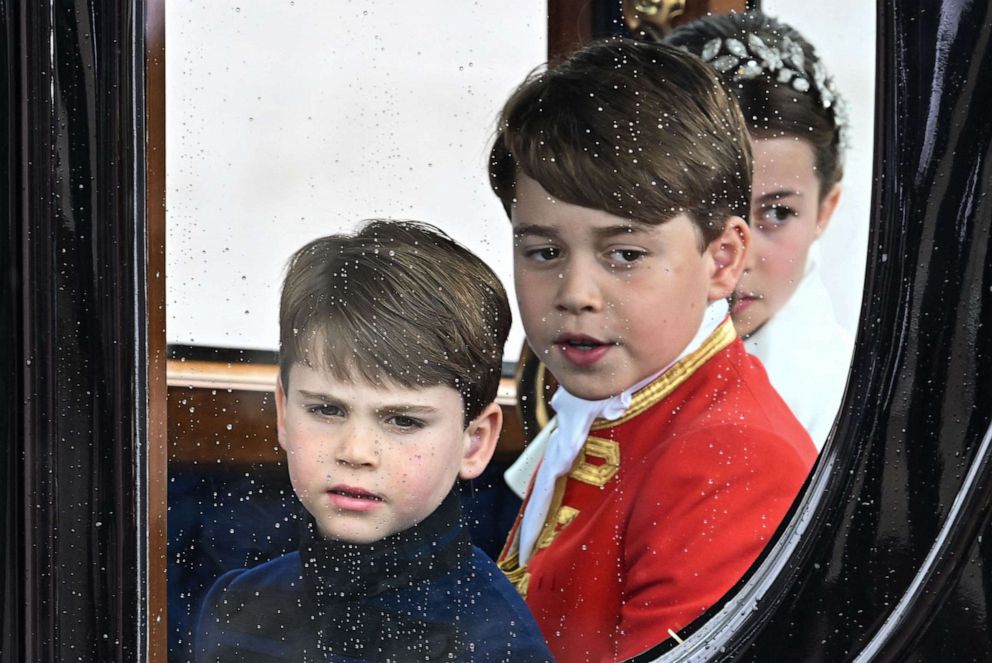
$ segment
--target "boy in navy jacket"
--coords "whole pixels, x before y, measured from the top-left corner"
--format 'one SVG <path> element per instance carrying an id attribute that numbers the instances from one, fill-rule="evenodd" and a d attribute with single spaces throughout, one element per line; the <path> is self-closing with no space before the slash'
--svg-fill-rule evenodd
<path id="1" fill-rule="evenodd" d="M 492 561 L 470 543 L 453 487 L 457 478 L 476 478 L 491 458 L 502 423 L 501 409 L 494 401 L 500 377 L 502 350 L 512 319 L 504 290 L 493 272 L 474 255 L 435 229 L 416 223 L 372 221 L 353 235 L 334 235 L 311 242 L 293 255 L 283 287 L 280 311 L 280 375 L 276 390 L 278 440 L 286 453 L 292 485 L 307 512 L 300 550 L 248 570 L 238 569 L 219 578 L 204 600 L 195 642 L 198 661 L 548 661 L 552 658 L 526 605 Z"/>

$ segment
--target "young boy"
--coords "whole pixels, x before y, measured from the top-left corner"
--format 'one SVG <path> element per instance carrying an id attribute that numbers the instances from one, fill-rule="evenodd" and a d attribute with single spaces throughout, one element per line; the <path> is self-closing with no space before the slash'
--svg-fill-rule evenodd
<path id="1" fill-rule="evenodd" d="M 233 570 L 219 579 L 206 597 L 195 640 L 199 661 L 547 661 L 552 659 L 525 604 L 492 562 L 470 544 L 453 487 L 457 478 L 478 477 L 492 456 L 503 419 L 495 400 L 511 315 L 504 290 L 494 273 L 477 257 L 435 229 L 416 223 L 373 221 L 353 235 L 334 235 L 313 241 L 293 255 L 283 287 L 280 311 L 280 375 L 276 389 L 278 441 L 286 452 L 292 487 L 307 511 L 301 549 L 249 570 Z"/>
<path id="2" fill-rule="evenodd" d="M 558 415 L 533 443 L 546 447 L 499 563 L 526 598 L 558 661 L 613 661 L 642 654 L 697 618 L 739 580 L 769 541 L 802 486 L 816 455 L 809 437 L 771 387 L 760 364 L 745 352 L 729 318 L 726 300 L 741 274 L 749 237 L 747 224 L 751 167 L 747 130 L 736 103 L 704 62 L 671 47 L 616 40 L 587 47 L 551 69 L 531 75 L 505 104 L 491 157 L 491 183 L 512 221 L 516 291 L 528 343 L 561 385 L 551 401 Z"/>

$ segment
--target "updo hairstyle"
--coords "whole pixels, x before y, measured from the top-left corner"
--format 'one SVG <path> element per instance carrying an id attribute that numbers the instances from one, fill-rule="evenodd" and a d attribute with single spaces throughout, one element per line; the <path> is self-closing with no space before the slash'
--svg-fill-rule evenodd
<path id="1" fill-rule="evenodd" d="M 664 41 L 700 56 L 715 68 L 739 101 L 751 136 L 758 139 L 793 136 L 803 139 L 812 147 L 821 200 L 843 176 L 843 135 L 847 121 L 844 103 L 837 94 L 812 45 L 794 28 L 760 12 L 754 11 L 741 14 L 710 16 L 689 23 L 671 33 Z"/>

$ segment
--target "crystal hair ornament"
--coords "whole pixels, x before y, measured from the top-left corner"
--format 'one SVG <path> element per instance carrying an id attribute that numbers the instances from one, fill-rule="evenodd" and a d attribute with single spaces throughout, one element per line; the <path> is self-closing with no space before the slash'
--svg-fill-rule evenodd
<path id="1" fill-rule="evenodd" d="M 788 85 L 800 93 L 809 92 L 812 86 L 817 92 L 823 109 L 832 109 L 835 123 L 839 133 L 839 141 L 842 148 L 847 145 L 848 117 L 846 105 L 838 93 L 833 81 L 819 60 L 814 60 L 811 65 L 812 81 L 806 71 L 806 57 L 802 47 L 788 36 L 783 36 L 780 47 L 770 46 L 756 34 L 750 33 L 746 36 L 747 45 L 741 40 L 733 37 L 722 39 L 718 37 L 706 42 L 699 56 L 722 74 L 733 73 L 734 80 L 754 80 L 765 73 L 779 83 Z"/>

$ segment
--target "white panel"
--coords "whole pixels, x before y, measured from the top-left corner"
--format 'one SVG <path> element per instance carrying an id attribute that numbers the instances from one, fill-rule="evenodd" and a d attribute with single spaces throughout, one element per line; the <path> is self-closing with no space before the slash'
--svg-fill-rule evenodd
<path id="1" fill-rule="evenodd" d="M 213 0 L 199 3 L 170 1 L 167 8 L 168 343 L 272 349 L 277 348 L 277 301 L 283 266 L 293 250 L 314 237 L 352 227 L 361 219 L 377 216 L 420 219 L 436 224 L 480 254 L 498 272 L 512 295 L 509 224 L 485 177 L 487 149 L 499 107 L 526 72 L 544 60 L 547 45 L 545 3 L 523 0 L 483 3 L 430 0 L 390 3 L 319 0 L 233 2 Z M 851 107 L 852 127 L 842 201 L 822 242 L 824 268 L 841 324 L 855 330 L 862 292 L 870 205 L 874 95 L 875 19 L 873 3 L 848 0 L 819 5 L 797 0 L 763 0 L 764 10 L 796 26 L 817 48 Z M 517 323 L 507 344 L 507 359 L 514 359 L 524 338 Z"/>
<path id="2" fill-rule="evenodd" d="M 500 274 L 512 295 L 509 222 L 486 180 L 487 149 L 500 106 L 529 70 L 544 61 L 547 45 L 545 3 L 523 0 L 482 3 L 433 0 L 384 3 L 318 0 L 169 2 L 167 12 L 168 343 L 271 349 L 278 345 L 278 290 L 285 262 L 294 250 L 314 237 L 353 227 L 361 219 L 378 216 L 418 219 L 436 224 L 481 255 Z M 524 337 L 517 324 L 508 343 L 508 359 L 515 359 Z"/>

